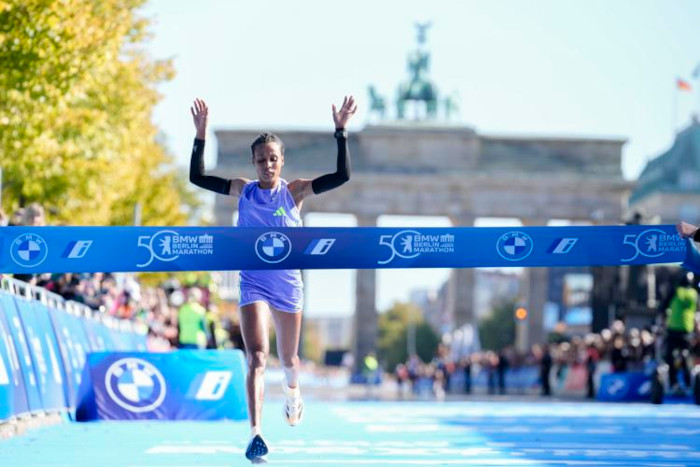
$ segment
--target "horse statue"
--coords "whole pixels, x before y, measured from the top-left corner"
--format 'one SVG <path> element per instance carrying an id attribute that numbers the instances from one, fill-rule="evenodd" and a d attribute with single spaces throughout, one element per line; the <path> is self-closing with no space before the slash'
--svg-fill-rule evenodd
<path id="1" fill-rule="evenodd" d="M 444 99 L 444 103 L 445 119 L 449 121 L 455 116 L 459 115 L 460 111 L 459 99 L 459 95 L 455 91 Z"/>
<path id="2" fill-rule="evenodd" d="M 369 85 L 368 89 L 370 101 L 370 106 L 369 111 L 371 115 L 372 111 L 377 113 L 379 117 L 379 120 L 384 120 L 385 116 L 386 108 L 385 98 L 378 93 L 373 85 Z"/>

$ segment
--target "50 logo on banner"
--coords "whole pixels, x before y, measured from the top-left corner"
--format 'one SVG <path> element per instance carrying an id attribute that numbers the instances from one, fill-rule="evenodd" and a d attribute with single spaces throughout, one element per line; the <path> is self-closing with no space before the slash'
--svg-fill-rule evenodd
<path id="1" fill-rule="evenodd" d="M 208 234 L 196 235 L 181 235 L 177 232 L 173 230 L 162 230 L 150 236 L 138 236 L 138 246 L 145 248 L 149 251 L 150 255 L 148 261 L 137 265 L 137 267 L 141 268 L 149 266 L 155 259 L 165 262 L 173 261 L 177 259 L 182 255 L 213 255 L 214 251 L 213 236 Z"/>
<path id="2" fill-rule="evenodd" d="M 685 251 L 686 247 L 684 240 L 678 235 L 674 233 L 670 234 L 663 230 L 656 228 L 652 228 L 644 231 L 638 234 L 629 234 L 624 236 L 623 245 L 630 245 L 634 250 L 634 254 L 627 258 L 620 260 L 624 262 L 634 261 L 640 255 L 650 258 L 656 258 L 670 252 L 674 252 Z"/>
<path id="3" fill-rule="evenodd" d="M 404 230 L 392 235 L 381 235 L 379 241 L 379 245 L 387 246 L 391 251 L 391 255 L 385 260 L 378 260 L 377 263 L 381 265 L 390 263 L 397 256 L 404 259 L 412 259 L 417 257 L 423 253 L 441 253 L 445 254 L 454 252 L 455 238 L 451 233 L 425 235 L 415 230 Z"/>

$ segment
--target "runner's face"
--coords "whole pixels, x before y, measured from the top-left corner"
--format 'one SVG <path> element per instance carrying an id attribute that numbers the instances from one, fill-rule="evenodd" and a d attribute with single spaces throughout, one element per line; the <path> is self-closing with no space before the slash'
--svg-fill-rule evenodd
<path id="1" fill-rule="evenodd" d="M 282 167 L 284 164 L 284 157 L 281 151 L 278 143 L 273 142 L 256 145 L 253 156 L 252 161 L 256 168 L 257 173 L 261 186 L 269 188 L 276 186 L 280 176 Z"/>

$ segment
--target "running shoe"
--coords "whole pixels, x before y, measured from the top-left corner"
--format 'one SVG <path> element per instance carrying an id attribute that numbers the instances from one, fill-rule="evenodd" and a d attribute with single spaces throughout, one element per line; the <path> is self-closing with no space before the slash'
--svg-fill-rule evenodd
<path id="1" fill-rule="evenodd" d="M 251 438 L 251 439 L 246 450 L 245 457 L 253 463 L 266 463 L 267 461 L 264 456 L 266 456 L 268 452 L 268 448 L 266 444 L 261 435 L 258 434 Z"/>
<path id="2" fill-rule="evenodd" d="M 301 423 L 303 415 L 303 403 L 300 392 L 299 387 L 293 389 L 289 387 L 283 379 L 282 383 L 283 389 L 286 396 L 286 400 L 283 408 L 284 410 L 284 415 L 287 422 L 290 426 L 295 426 Z"/>

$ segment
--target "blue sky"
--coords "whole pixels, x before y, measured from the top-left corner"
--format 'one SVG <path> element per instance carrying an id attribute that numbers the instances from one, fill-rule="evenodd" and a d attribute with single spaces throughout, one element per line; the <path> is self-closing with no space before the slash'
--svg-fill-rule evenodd
<path id="1" fill-rule="evenodd" d="M 407 77 L 406 56 L 415 46 L 415 22 L 432 21 L 427 43 L 431 54 L 430 76 L 444 94 L 458 93 L 461 109 L 458 121 L 488 135 L 621 137 L 628 140 L 623 153 L 623 175 L 635 179 L 648 159 L 667 149 L 672 142 L 675 120 L 678 128 L 688 123 L 692 111 L 699 111 L 700 98 L 697 92 L 676 94 L 675 77 L 688 78 L 697 89 L 700 85 L 690 74 L 700 60 L 700 40 L 696 30 L 700 20 L 700 1 L 605 0 L 463 1 L 356 1 L 343 3 L 323 1 L 217 1 L 151 0 L 141 12 L 154 20 L 148 51 L 155 58 L 173 58 L 177 74 L 174 80 L 159 87 L 164 99 L 154 112 L 154 120 L 166 136 L 168 145 L 179 164 L 186 165 L 194 133 L 188 108 L 193 98 L 202 97 L 209 103 L 211 129 L 268 129 L 303 128 L 332 130 L 330 103 L 339 103 L 344 94 L 355 94 L 361 106 L 350 128 L 359 131 L 367 122 L 367 85 L 372 84 L 392 102 L 399 83 Z M 215 143 L 211 135 L 206 154 L 208 168 L 214 166 Z M 378 299 L 381 308 L 395 298 L 405 297 L 405 291 Z M 345 298 L 338 307 L 349 309 Z"/>

